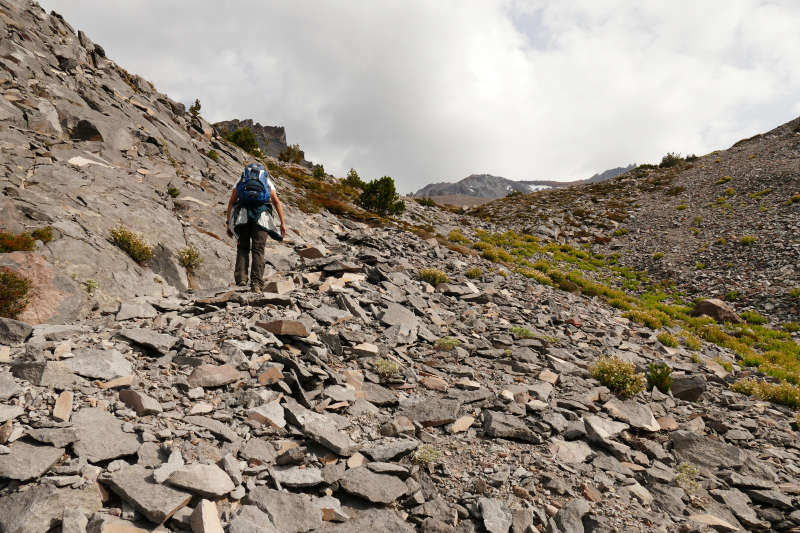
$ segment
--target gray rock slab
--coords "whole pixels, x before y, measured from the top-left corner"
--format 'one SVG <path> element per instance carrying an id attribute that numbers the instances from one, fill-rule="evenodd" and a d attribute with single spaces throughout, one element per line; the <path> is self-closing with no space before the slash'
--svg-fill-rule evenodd
<path id="1" fill-rule="evenodd" d="M 137 329 L 121 329 L 119 335 L 145 347 L 159 351 L 161 353 L 167 353 L 174 345 L 178 340 L 178 338 L 170 335 L 160 334 L 149 329 L 139 328 Z"/>
<path id="2" fill-rule="evenodd" d="M 72 415 L 73 426 L 78 432 L 78 439 L 73 445 L 73 450 L 76 455 L 84 457 L 90 462 L 94 463 L 131 455 L 136 453 L 140 445 L 139 439 L 135 434 L 127 433 L 122 430 L 123 422 L 107 411 L 97 408 L 83 408 Z"/>
<path id="3" fill-rule="evenodd" d="M 686 504 L 683 501 L 684 492 L 681 488 L 665 485 L 659 483 L 655 483 L 648 486 L 650 493 L 653 498 L 653 504 L 656 509 L 675 516 L 681 516 L 686 508 Z"/>
<path id="4" fill-rule="evenodd" d="M 410 525 L 402 520 L 395 512 L 390 509 L 380 509 L 372 508 L 360 513 L 352 519 L 342 523 L 330 522 L 326 522 L 322 526 L 315 530 L 315 533 L 365 533 L 369 532 L 392 533 L 413 533 L 416 531 Z"/>
<path id="5" fill-rule="evenodd" d="M 64 449 L 27 441 L 17 441 L 9 447 L 10 453 L 0 456 L 0 478 L 4 478 L 25 481 L 42 476 L 61 459 L 64 453 Z"/>
<path id="6" fill-rule="evenodd" d="M 228 531 L 231 533 L 281 533 L 272 522 L 269 516 L 254 505 L 244 505 L 236 516 L 230 522 Z"/>
<path id="7" fill-rule="evenodd" d="M 524 421 L 517 417 L 490 411 L 483 411 L 484 420 L 483 429 L 486 434 L 492 437 L 501 438 L 510 438 L 522 440 L 533 443 L 541 443 L 542 441 L 540 437 L 525 425 Z"/>
<path id="8" fill-rule="evenodd" d="M 458 417 L 458 413 L 461 406 L 461 402 L 454 400 L 443 400 L 436 398 L 431 399 L 427 399 L 408 408 L 401 414 L 413 421 L 416 421 L 426 427 L 436 427 L 454 422 Z"/>
<path id="9" fill-rule="evenodd" d="M 30 486 L 26 491 L 14 492 L 0 499 L 0 531 L 7 533 L 40 533 L 48 531 L 61 523 L 65 509 L 83 508 L 90 513 L 96 512 L 102 508 L 102 503 L 100 491 L 96 483 L 89 483 L 80 489 L 64 488 L 59 488 L 51 484 L 38 484 Z"/>
<path id="10" fill-rule="evenodd" d="M 125 390 L 121 390 L 119 394 L 119 399 L 127 406 L 135 410 L 138 416 L 145 416 L 152 415 L 163 412 L 163 409 L 157 400 L 140 391 Z"/>
<path id="11" fill-rule="evenodd" d="M 151 305 L 147 303 L 131 302 L 122 302 L 116 316 L 116 321 L 121 321 L 139 318 L 154 318 L 159 315 L 155 308 Z"/>
<path id="12" fill-rule="evenodd" d="M 8 372 L 0 372 L 0 401 L 6 401 L 13 397 L 19 396 L 23 393 L 23 389 L 16 382 L 12 374 Z"/>
<path id="13" fill-rule="evenodd" d="M 362 386 L 362 390 L 365 394 L 365 400 L 376 406 L 383 407 L 397 404 L 399 399 L 388 389 L 380 385 L 371 383 L 364 383 Z"/>
<path id="14" fill-rule="evenodd" d="M 392 461 L 408 454 L 415 450 L 420 445 L 419 441 L 412 439 L 398 439 L 396 440 L 382 440 L 364 447 L 359 450 L 362 454 L 366 455 L 374 461 L 381 462 L 385 462 Z"/>
<path id="15" fill-rule="evenodd" d="M 277 457 L 276 451 L 274 447 L 270 442 L 257 438 L 250 438 L 240 451 L 239 454 L 241 458 L 247 461 L 256 460 L 260 461 L 264 464 L 274 464 Z"/>
<path id="16" fill-rule="evenodd" d="M 197 464 L 183 466 L 168 477 L 167 482 L 172 485 L 208 497 L 220 497 L 225 495 L 232 491 L 235 487 L 229 476 L 222 469 L 215 465 Z"/>
<path id="17" fill-rule="evenodd" d="M 168 485 L 156 483 L 152 475 L 152 471 L 138 465 L 125 467 L 100 479 L 119 496 L 150 520 L 158 524 L 163 523 L 179 509 L 188 504 L 192 497 L 191 493 Z"/>
<path id="18" fill-rule="evenodd" d="M 11 368 L 11 372 L 16 378 L 28 381 L 34 385 L 44 387 L 52 387 L 59 390 L 74 387 L 78 382 L 79 378 L 76 377 L 72 371 L 64 362 L 50 361 L 40 361 L 36 362 L 22 362 L 14 364 Z"/>
<path id="19" fill-rule="evenodd" d="M 284 409 L 288 420 L 301 428 L 310 438 L 339 455 L 350 456 L 355 452 L 357 447 L 347 433 L 339 430 L 337 422 L 332 418 L 306 409 L 295 402 L 287 402 Z"/>
<path id="20" fill-rule="evenodd" d="M 205 417 L 199 416 L 187 416 L 182 420 L 186 423 L 196 425 L 208 430 L 213 434 L 221 438 L 230 442 L 237 442 L 239 439 L 238 435 L 229 427 L 222 422 Z"/>
<path id="21" fill-rule="evenodd" d="M 348 470 L 339 482 L 342 489 L 349 493 L 360 497 L 374 503 L 390 504 L 408 492 L 408 487 L 401 479 L 391 475 L 384 475 L 375 473 L 364 467 L 359 467 Z"/>
<path id="22" fill-rule="evenodd" d="M 346 320 L 354 317 L 350 312 L 328 306 L 323 305 L 311 311 L 310 315 L 318 322 L 329 326 Z"/>
<path id="23" fill-rule="evenodd" d="M 583 517 L 591 511 L 591 507 L 586 500 L 579 498 L 573 498 L 564 505 L 556 514 L 554 518 L 555 523 L 562 533 L 584 533 L 582 521 Z"/>
<path id="24" fill-rule="evenodd" d="M 291 488 L 299 488 L 316 486 L 324 482 L 320 469 L 312 467 L 302 468 L 294 466 L 277 466 L 272 469 L 273 476 L 284 486 Z"/>
<path id="25" fill-rule="evenodd" d="M 696 402 L 707 388 L 707 381 L 702 375 L 696 374 L 690 375 L 682 375 L 673 377 L 671 392 L 674 397 L 685 401 Z"/>
<path id="26" fill-rule="evenodd" d="M 107 381 L 122 377 L 131 375 L 133 373 L 132 366 L 118 350 L 81 349 L 73 352 L 75 357 L 68 359 L 64 362 L 71 371 L 81 376 L 88 378 L 92 378 Z"/>
<path id="27" fill-rule="evenodd" d="M 0 318 L 0 344 L 11 345 L 23 342 L 30 334 L 33 330 L 33 327 L 27 323 L 8 318 Z"/>
<path id="28" fill-rule="evenodd" d="M 613 399 L 604 404 L 604 409 L 614 418 L 628 424 L 632 427 L 649 431 L 656 432 L 660 431 L 660 426 L 649 407 L 634 401 L 624 401 L 617 399 Z"/>
<path id="29" fill-rule="evenodd" d="M 478 507 L 480 508 L 484 526 L 488 533 L 508 533 L 512 523 L 512 514 L 505 502 L 498 500 L 487 498 L 480 498 L 478 501 Z"/>
<path id="30" fill-rule="evenodd" d="M 585 415 L 584 420 L 585 428 L 590 441 L 601 443 L 607 439 L 614 439 L 623 431 L 629 429 L 629 425 L 621 422 L 615 422 L 609 419 L 602 418 L 592 415 Z"/>
<path id="31" fill-rule="evenodd" d="M 25 410 L 22 406 L 8 405 L 4 405 L 0 404 L 0 423 L 3 423 L 9 420 L 13 420 L 24 414 Z"/>
<path id="32" fill-rule="evenodd" d="M 712 440 L 703 434 L 684 431 L 676 431 L 671 434 L 673 443 L 673 449 L 679 462 L 687 462 L 709 468 L 736 468 L 742 466 L 748 456 L 747 452 L 735 446 Z"/>
<path id="33" fill-rule="evenodd" d="M 305 494 L 296 494 L 269 489 L 264 486 L 258 486 L 244 498 L 243 503 L 256 506 L 267 515 L 278 531 L 282 533 L 303 533 L 307 531 L 316 529 L 322 525 L 322 511 L 313 505 L 309 496 Z"/>
<path id="34" fill-rule="evenodd" d="M 413 311 L 412 311 L 401 305 L 394 303 L 390 303 L 387 309 L 379 321 L 386 326 L 393 326 L 402 324 L 407 326 L 410 328 L 419 325 L 419 322 Z"/>
<path id="35" fill-rule="evenodd" d="M 28 436 L 39 442 L 49 444 L 58 448 L 63 448 L 77 440 L 79 436 L 78 429 L 71 428 L 51 428 L 33 429 L 28 431 Z"/>
<path id="36" fill-rule="evenodd" d="M 69 337 L 81 334 L 85 331 L 83 326 L 77 325 L 48 325 L 44 324 L 35 326 L 33 333 L 34 337 L 39 336 L 43 337 L 49 341 L 59 341 L 67 339 Z"/>
<path id="37" fill-rule="evenodd" d="M 167 462 L 160 464 L 153 472 L 153 478 L 157 483 L 161 484 L 167 481 L 172 474 L 183 468 L 185 464 L 181 452 L 176 450 L 171 453 Z M 143 466 L 141 459 L 138 464 Z"/>

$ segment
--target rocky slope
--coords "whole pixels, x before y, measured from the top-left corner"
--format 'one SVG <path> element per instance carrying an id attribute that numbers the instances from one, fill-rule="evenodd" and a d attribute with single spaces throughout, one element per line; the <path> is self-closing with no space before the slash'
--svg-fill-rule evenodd
<path id="1" fill-rule="evenodd" d="M 287 144 L 285 128 L 281 126 L 263 126 L 259 123 L 254 123 L 253 119 L 247 119 L 243 120 L 233 119 L 234 120 L 222 121 L 214 124 L 221 134 L 226 135 L 238 129 L 249 128 L 254 134 L 255 138 L 263 152 L 268 155 L 277 158 L 281 150 L 286 148 Z"/>

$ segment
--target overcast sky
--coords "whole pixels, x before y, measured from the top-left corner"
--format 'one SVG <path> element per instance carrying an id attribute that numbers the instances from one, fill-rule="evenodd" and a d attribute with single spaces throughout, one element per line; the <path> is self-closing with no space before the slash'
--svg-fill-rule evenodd
<path id="1" fill-rule="evenodd" d="M 403 194 L 434 182 L 454 182 L 474 173 L 488 173 L 516 180 L 552 179 L 566 182 L 629 163 L 657 163 L 667 151 L 704 154 L 789 121 L 800 114 L 800 5 L 797 0 L 362 0 L 239 0 L 228 2 L 205 0 L 40 0 L 44 9 L 57 9 L 76 30 L 82 30 L 124 68 L 151 81 L 159 91 L 187 104 L 199 97 L 203 116 L 210 121 L 251 118 L 263 125 L 285 125 L 289 143 L 299 143 L 308 158 L 341 177 L 353 166 L 365 180 L 391 175 Z"/>

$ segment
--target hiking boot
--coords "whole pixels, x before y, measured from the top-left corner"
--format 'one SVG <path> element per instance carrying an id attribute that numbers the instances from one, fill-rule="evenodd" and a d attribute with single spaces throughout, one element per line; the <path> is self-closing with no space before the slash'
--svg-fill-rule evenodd
<path id="1" fill-rule="evenodd" d="M 252 292 L 257 293 L 262 293 L 263 291 L 263 287 L 262 283 L 258 282 L 254 282 L 251 287 Z"/>
<path id="2" fill-rule="evenodd" d="M 249 285 L 247 281 L 242 281 L 237 283 L 236 282 L 236 286 L 240 286 L 240 287 Z"/>

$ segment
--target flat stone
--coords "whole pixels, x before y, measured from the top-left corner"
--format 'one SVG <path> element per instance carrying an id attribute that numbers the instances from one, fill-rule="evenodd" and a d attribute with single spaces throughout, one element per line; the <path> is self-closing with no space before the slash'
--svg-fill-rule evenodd
<path id="1" fill-rule="evenodd" d="M 306 249 L 302 249 L 297 252 L 300 257 L 307 259 L 318 259 L 327 256 L 327 251 L 324 247 L 319 245 L 313 246 L 309 245 Z"/>
<path id="2" fill-rule="evenodd" d="M 273 400 L 255 408 L 248 410 L 247 414 L 249 419 L 253 419 L 259 421 L 262 425 L 266 425 L 275 429 L 281 429 L 285 427 L 286 423 L 284 410 L 279 401 Z"/>
<path id="3" fill-rule="evenodd" d="M 148 303 L 130 302 L 122 302 L 116 316 L 116 321 L 121 321 L 139 318 L 154 318 L 158 316 L 158 313 L 154 307 Z"/>
<path id="4" fill-rule="evenodd" d="M 374 503 L 379 503 L 388 504 L 392 503 L 402 496 L 408 491 L 407 485 L 395 476 L 378 474 L 371 471 L 365 467 L 359 467 L 357 468 L 348 470 L 339 482 L 342 489 L 349 493 L 360 497 Z"/>
<path id="5" fill-rule="evenodd" d="M 448 388 L 447 382 L 445 380 L 435 376 L 426 376 L 420 379 L 420 384 L 427 389 L 431 390 L 435 390 L 443 392 L 446 392 Z"/>
<path id="6" fill-rule="evenodd" d="M 621 422 L 615 422 L 609 419 L 606 419 L 591 415 L 584 415 L 584 422 L 587 435 L 592 442 L 602 442 L 608 439 L 614 439 L 623 431 L 629 429 L 629 425 Z"/>
<path id="7" fill-rule="evenodd" d="M 269 516 L 254 505 L 244 505 L 236 516 L 230 521 L 228 533 L 280 533 L 271 520 Z"/>
<path id="8" fill-rule="evenodd" d="M 379 385 L 371 383 L 364 383 L 361 389 L 364 394 L 364 399 L 374 405 L 381 407 L 393 405 L 398 403 L 397 397 L 388 389 Z"/>
<path id="9" fill-rule="evenodd" d="M 740 529 L 722 519 L 710 514 L 699 514 L 690 516 L 690 520 L 694 520 L 712 528 L 720 532 L 732 532 L 737 531 Z"/>
<path id="10" fill-rule="evenodd" d="M 267 283 L 264 288 L 264 292 L 276 294 L 280 295 L 288 293 L 295 289 L 295 283 L 291 280 L 286 280 L 284 281 L 276 281 Z"/>
<path id="11" fill-rule="evenodd" d="M 666 417 L 661 417 L 657 419 L 660 429 L 664 431 L 674 431 L 679 429 L 679 424 L 672 418 L 668 416 L 664 416 Z"/>
<path id="12" fill-rule="evenodd" d="M 260 385 L 265 386 L 269 386 L 274 384 L 284 379 L 283 373 L 275 366 L 271 366 L 267 369 L 258 376 L 258 381 Z"/>
<path id="13" fill-rule="evenodd" d="M 332 307 L 323 305 L 311 311 L 310 315 L 318 322 L 329 326 L 340 323 L 353 318 L 349 311 L 345 311 Z"/>
<path id="14" fill-rule="evenodd" d="M 202 427 L 206 429 L 216 436 L 221 438 L 230 442 L 236 442 L 240 440 L 237 434 L 229 427 L 222 422 L 201 416 L 187 416 L 182 420 L 186 423 Z"/>
<path id="15" fill-rule="evenodd" d="M 675 431 L 671 434 L 673 443 L 673 450 L 679 462 L 688 462 L 698 466 L 710 468 L 739 468 L 747 458 L 747 453 L 738 447 L 713 440 L 702 434 L 694 432 Z"/>
<path id="16" fill-rule="evenodd" d="M 305 324 L 299 321 L 291 320 L 276 320 L 268 322 L 257 322 L 255 325 L 266 330 L 275 335 L 283 335 L 304 337 L 308 337 L 310 334 Z"/>
<path id="17" fill-rule="evenodd" d="M 525 424 L 520 418 L 491 411 L 483 411 L 484 421 L 483 429 L 486 434 L 492 437 L 501 438 L 509 438 L 518 439 L 533 443 L 538 443 L 542 442 L 540 437 L 529 428 Z"/>
<path id="18" fill-rule="evenodd" d="M 402 415 L 411 420 L 418 422 L 426 427 L 436 427 L 454 422 L 458 417 L 458 413 L 461 406 L 461 402 L 454 400 L 443 400 L 435 398 L 418 403 L 405 410 Z"/>
<path id="19" fill-rule="evenodd" d="M 580 441 L 567 442 L 561 441 L 555 441 L 548 445 L 548 449 L 560 460 L 565 463 L 583 463 L 588 459 L 595 455 L 587 443 Z"/>
<path id="20" fill-rule="evenodd" d="M 196 493 L 206 497 L 220 497 L 225 495 L 232 491 L 235 487 L 229 476 L 219 467 L 215 465 L 201 464 L 194 464 L 184 466 L 168 477 L 167 482 L 173 485 Z"/>
<path id="21" fill-rule="evenodd" d="M 296 494 L 269 489 L 264 486 L 257 486 L 254 490 L 250 491 L 242 503 L 256 506 L 267 515 L 277 530 L 282 533 L 300 533 L 319 528 L 322 524 L 322 511 L 313 505 L 309 496 L 305 494 Z"/>
<path id="22" fill-rule="evenodd" d="M 465 416 L 460 418 L 454 422 L 450 428 L 450 433 L 458 433 L 466 431 L 472 426 L 475 421 L 473 417 L 469 416 Z"/>
<path id="23" fill-rule="evenodd" d="M 0 405 L 0 423 L 3 423 L 7 421 L 16 419 L 24 414 L 25 410 L 22 406 L 10 405 Z"/>
<path id="24" fill-rule="evenodd" d="M 559 375 L 552 372 L 552 371 L 546 369 L 540 373 L 538 377 L 539 380 L 546 382 L 552 385 L 556 385 L 559 379 Z"/>
<path id="25" fill-rule="evenodd" d="M 380 352 L 378 346 L 368 343 L 360 343 L 355 346 L 351 349 L 353 354 L 357 357 L 366 357 L 377 356 Z"/>
<path id="26" fill-rule="evenodd" d="M 342 510 L 340 501 L 336 498 L 332 496 L 326 496 L 312 500 L 313 505 L 322 511 L 323 515 L 322 520 L 328 522 L 344 522 L 352 518 Z"/>
<path id="27" fill-rule="evenodd" d="M 194 368 L 194 369 L 187 379 L 188 382 L 191 387 L 218 387 L 232 383 L 244 378 L 243 374 L 231 366 L 226 364 L 217 366 L 207 365 L 202 365 Z"/>
<path id="28" fill-rule="evenodd" d="M 140 445 L 139 439 L 135 434 L 127 433 L 122 430 L 123 422 L 107 411 L 97 408 L 83 408 L 73 414 L 72 419 L 73 426 L 78 430 L 78 439 L 73 445 L 73 450 L 76 455 L 84 457 L 90 462 L 94 463 L 118 458 L 136 453 Z"/>
<path id="29" fill-rule="evenodd" d="M 558 511 L 553 519 L 558 529 L 562 533 L 584 533 L 582 521 L 583 517 L 591 511 L 591 507 L 587 501 L 580 498 L 573 498 L 562 507 Z"/>
<path id="30" fill-rule="evenodd" d="M 74 357 L 66 360 L 64 364 L 73 372 L 84 377 L 98 379 L 106 381 L 124 377 L 132 374 L 132 366 L 118 350 L 81 349 L 73 352 Z"/>
<path id="31" fill-rule="evenodd" d="M 743 491 L 756 503 L 761 503 L 784 509 L 793 510 L 792 498 L 777 490 L 747 490 Z"/>
<path id="32" fill-rule="evenodd" d="M 392 441 L 380 441 L 361 448 L 360 452 L 370 457 L 373 461 L 386 462 L 394 460 L 404 456 L 415 450 L 420 445 L 419 441 L 412 439 L 399 439 Z"/>
<path id="33" fill-rule="evenodd" d="M 154 470 L 153 475 L 154 480 L 158 483 L 161 484 L 167 481 L 170 476 L 185 466 L 183 458 L 180 452 L 176 450 L 171 453 L 167 462 L 163 463 Z M 137 464 L 144 466 L 141 461 Z"/>
<path id="34" fill-rule="evenodd" d="M 33 335 L 43 337 L 49 341 L 60 341 L 72 336 L 78 335 L 84 332 L 83 326 L 77 325 L 68 325 L 56 324 L 52 325 L 48 324 L 41 324 L 34 327 Z"/>
<path id="35" fill-rule="evenodd" d="M 224 533 L 218 514 L 217 506 L 213 502 L 204 499 L 199 502 L 192 513 L 189 520 L 192 527 L 193 533 Z"/>
<path id="36" fill-rule="evenodd" d="M 508 533 L 512 525 L 513 519 L 512 514 L 505 502 L 498 500 L 486 498 L 479 498 L 478 504 L 483 520 L 484 527 L 488 533 Z"/>
<path id="37" fill-rule="evenodd" d="M 411 327 L 418 326 L 419 322 L 413 311 L 406 308 L 401 305 L 394 303 L 390 303 L 386 311 L 379 321 L 386 326 L 393 326 L 402 324 Z"/>
<path id="38" fill-rule="evenodd" d="M 61 459 L 64 453 L 64 449 L 25 441 L 17 441 L 9 447 L 10 453 L 0 456 L 0 478 L 4 478 L 25 481 L 42 476 Z"/>
<path id="39" fill-rule="evenodd" d="M 174 345 L 178 340 L 178 338 L 170 335 L 162 334 L 157 333 L 149 329 L 140 328 L 136 329 L 123 329 L 120 330 L 119 335 L 147 348 L 155 350 L 161 353 L 167 353 Z"/>
<path id="40" fill-rule="evenodd" d="M 661 427 L 648 407 L 634 401 L 622 401 L 617 399 L 613 399 L 604 404 L 603 408 L 614 418 L 628 424 L 632 427 L 649 431 L 654 432 L 660 431 Z"/>
<path id="41" fill-rule="evenodd" d="M 0 318 L 0 344 L 12 345 L 23 342 L 30 334 L 34 328 L 30 325 L 24 322 L 8 318 Z"/>
<path id="42" fill-rule="evenodd" d="M 696 374 L 690 375 L 674 376 L 671 389 L 672 395 L 676 398 L 691 402 L 696 402 L 707 388 L 707 381 L 702 375 Z"/>
<path id="43" fill-rule="evenodd" d="M 103 483 L 109 486 L 115 493 L 154 523 L 161 524 L 171 517 L 177 510 L 188 504 L 192 497 L 191 493 L 163 484 L 155 483 L 151 471 L 141 466 L 136 465 L 124 467 L 109 475 L 102 478 Z"/>
<path id="44" fill-rule="evenodd" d="M 658 483 L 654 483 L 649 486 L 651 495 L 653 498 L 655 508 L 671 515 L 681 516 L 686 508 L 686 505 L 681 498 L 686 494 L 681 488 L 671 486 Z"/>
<path id="45" fill-rule="evenodd" d="M 0 499 L 0 531 L 11 533 L 39 533 L 48 531 L 58 526 L 62 521 L 65 509 L 81 508 L 90 514 L 99 511 L 102 507 L 101 493 L 96 483 L 88 483 L 79 489 L 65 488 L 59 488 L 51 484 L 33 484 L 24 491 L 14 492 Z"/>
<path id="46" fill-rule="evenodd" d="M 275 478 L 284 486 L 294 488 L 310 487 L 318 485 L 324 482 L 320 469 L 311 467 L 304 468 L 300 468 L 296 466 L 276 466 L 272 471 Z"/>
<path id="47" fill-rule="evenodd" d="M 64 391 L 59 395 L 52 412 L 53 419 L 60 422 L 68 422 L 70 419 L 72 414 L 73 400 L 73 394 L 68 391 Z"/>
<path id="48" fill-rule="evenodd" d="M 325 415 L 316 413 L 303 408 L 294 402 L 287 401 L 285 410 L 290 422 L 293 422 L 301 428 L 308 437 L 337 454 L 343 456 L 349 456 L 355 453 L 357 447 L 348 434 L 339 430 L 336 422 L 331 418 Z"/>
<path id="49" fill-rule="evenodd" d="M 271 464 L 275 463 L 277 456 L 276 451 L 272 444 L 264 440 L 257 438 L 250 438 L 239 453 L 242 458 L 248 461 L 256 460 L 264 464 Z"/>
<path id="50" fill-rule="evenodd" d="M 6 401 L 13 397 L 21 395 L 24 391 L 16 382 L 13 375 L 8 372 L 0 372 L 0 401 Z"/>
<path id="51" fill-rule="evenodd" d="M 70 368 L 64 362 L 50 361 L 39 361 L 35 362 L 22 362 L 12 365 L 11 372 L 17 379 L 26 380 L 35 386 L 48 387 L 52 387 L 56 389 L 64 389 L 71 388 L 77 384 L 79 379 L 74 374 Z"/>
<path id="52" fill-rule="evenodd" d="M 135 410 L 138 416 L 145 416 L 152 415 L 163 412 L 163 409 L 158 401 L 140 391 L 122 390 L 119 394 L 119 399 L 127 406 Z"/>
<path id="53" fill-rule="evenodd" d="M 28 431 L 28 436 L 39 442 L 49 444 L 57 448 L 63 448 L 72 443 L 78 440 L 79 434 L 77 429 L 69 427 L 70 428 L 51 428 L 33 429 Z"/>
<path id="54" fill-rule="evenodd" d="M 638 483 L 635 483 L 626 487 L 640 502 L 644 507 L 649 507 L 653 503 L 654 499 L 648 490 Z"/>

